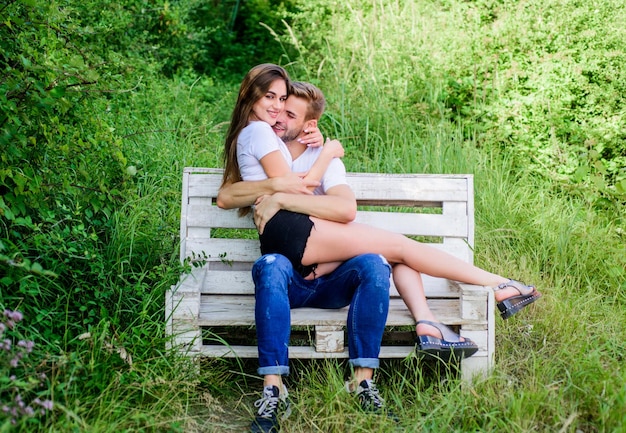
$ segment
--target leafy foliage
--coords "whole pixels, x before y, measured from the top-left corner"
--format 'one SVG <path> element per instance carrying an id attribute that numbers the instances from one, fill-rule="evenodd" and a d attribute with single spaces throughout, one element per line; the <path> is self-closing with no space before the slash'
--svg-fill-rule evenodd
<path id="1" fill-rule="evenodd" d="M 521 165 L 558 181 L 565 189 L 591 194 L 596 204 L 603 208 L 612 201 L 624 202 L 626 198 L 626 143 L 623 126 L 626 119 L 622 108 L 626 100 L 626 52 L 623 48 L 624 34 L 622 23 L 626 15 L 621 2 L 606 2 L 613 5 L 600 8 L 593 4 L 580 3 L 576 8 L 567 2 L 558 3 L 546 9 L 541 2 L 526 2 L 527 10 L 522 11 L 515 2 L 486 2 L 483 8 L 467 5 L 467 13 L 480 13 L 484 23 L 480 28 L 482 37 L 473 41 L 471 55 L 460 61 L 467 66 L 449 79 L 444 100 L 453 119 L 462 119 L 473 126 L 470 133 L 477 133 L 481 144 L 497 145 L 506 152 L 515 153 Z M 497 53 L 487 57 L 482 53 Z"/>
<path id="2" fill-rule="evenodd" d="M 76 12 L 67 4 L 33 1 L 11 1 L 0 10 L 0 37 L 2 44 L 0 87 L 2 168 L 0 172 L 0 214 L 3 223 L 0 235 L 2 267 L 5 275 L 0 282 L 4 304 L 22 303 L 22 311 L 49 330 L 48 338 L 55 340 L 63 335 L 65 312 L 53 308 L 60 295 L 64 296 L 76 325 L 89 324 L 100 309 L 107 310 L 107 301 L 112 295 L 109 289 L 100 289 L 107 268 L 102 253 L 111 214 L 127 196 L 126 185 L 132 178 L 112 120 L 92 113 L 106 113 L 107 96 L 121 91 L 124 63 L 114 56 L 100 57 L 95 47 L 82 45 L 85 29 L 70 17 Z"/>

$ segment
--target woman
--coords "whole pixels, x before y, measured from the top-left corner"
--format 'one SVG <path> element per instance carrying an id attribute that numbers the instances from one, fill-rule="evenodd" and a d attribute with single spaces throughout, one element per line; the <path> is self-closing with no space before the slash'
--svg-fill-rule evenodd
<path id="1" fill-rule="evenodd" d="M 322 265 L 343 261 L 362 253 L 380 253 L 391 263 L 400 264 L 418 272 L 467 283 L 494 287 L 496 300 L 503 318 L 508 318 L 541 296 L 534 287 L 486 271 L 430 246 L 411 240 L 405 236 L 357 223 L 345 224 L 280 210 L 266 225 L 260 234 L 261 250 L 264 254 L 272 252 L 287 256 L 301 275 L 309 279 L 332 270 Z M 231 183 L 240 180 L 256 180 L 285 175 L 290 171 L 291 157 L 284 143 L 275 136 L 269 125 L 274 123 L 284 104 L 289 86 L 289 76 L 280 66 L 264 64 L 253 68 L 243 80 L 233 114 L 225 145 L 225 162 L 224 183 Z M 283 227 L 290 227 L 289 233 Z"/>

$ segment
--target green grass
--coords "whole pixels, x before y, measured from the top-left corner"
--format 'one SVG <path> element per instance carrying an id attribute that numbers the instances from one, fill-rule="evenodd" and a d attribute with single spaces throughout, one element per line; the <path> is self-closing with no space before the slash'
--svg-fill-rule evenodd
<path id="1" fill-rule="evenodd" d="M 626 89 L 625 65 L 606 59 L 623 59 L 626 34 L 616 23 L 626 15 L 622 3 L 606 0 L 592 6 L 571 1 L 485 1 L 367 2 L 349 0 L 338 5 L 321 0 L 308 2 L 287 39 L 300 44 L 302 58 L 291 59 L 295 78 L 314 81 L 328 96 L 328 111 L 321 124 L 327 136 L 340 138 L 346 147 L 345 164 L 350 171 L 451 173 L 475 174 L 476 222 L 475 262 L 481 267 L 537 285 L 545 297 L 508 322 L 496 320 L 496 365 L 491 377 L 467 387 L 448 372 L 429 370 L 415 360 L 384 361 L 376 380 L 400 422 L 363 414 L 342 386 L 349 372 L 345 362 L 294 360 L 288 384 L 295 403 L 294 414 L 283 427 L 287 432 L 443 432 L 626 432 L 626 370 L 623 366 L 626 349 L 626 240 L 623 202 L 609 186 L 623 171 L 600 170 L 589 149 L 615 146 L 624 117 L 619 89 Z M 133 196 L 115 213 L 106 251 L 107 273 L 101 284 L 116 287 L 115 314 L 79 331 L 70 326 L 64 347 L 52 347 L 40 340 L 56 409 L 40 423 L 24 425 L 21 431 L 77 432 L 245 432 L 261 387 L 255 361 L 210 360 L 199 369 L 176 353 L 165 351 L 163 294 L 177 279 L 181 171 L 184 166 L 221 167 L 222 141 L 237 86 L 187 74 L 142 85 L 133 95 L 113 102 L 107 118 L 121 135 L 128 164 L 136 167 Z M 584 82 L 583 77 L 600 73 L 610 63 L 613 81 Z M 592 177 L 573 180 L 575 158 Z M 579 124 L 593 143 L 581 144 Z M 77 339 L 79 332 L 90 332 L 87 338 Z M 0 421 L 1 432 L 10 427 Z"/>

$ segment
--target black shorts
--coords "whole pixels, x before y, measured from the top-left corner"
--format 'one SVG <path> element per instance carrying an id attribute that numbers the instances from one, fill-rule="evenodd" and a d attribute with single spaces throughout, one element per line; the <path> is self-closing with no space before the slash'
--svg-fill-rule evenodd
<path id="1" fill-rule="evenodd" d="M 280 254 L 288 258 L 296 271 L 304 278 L 316 269 L 317 264 L 310 265 L 306 266 L 302 265 L 302 259 L 306 245 L 312 229 L 314 225 L 309 216 L 304 214 L 283 210 L 279 210 L 268 222 L 259 238 L 261 245 L 261 252 L 263 255 L 273 253 Z"/>

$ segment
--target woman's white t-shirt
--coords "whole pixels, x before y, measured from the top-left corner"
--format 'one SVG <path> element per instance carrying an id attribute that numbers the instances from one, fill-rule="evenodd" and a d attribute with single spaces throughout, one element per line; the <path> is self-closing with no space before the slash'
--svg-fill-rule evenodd
<path id="1" fill-rule="evenodd" d="M 268 123 L 261 121 L 253 121 L 243 128 L 237 139 L 237 157 L 241 176 L 244 181 L 254 181 L 268 179 L 260 162 L 263 157 L 274 151 L 279 150 L 283 155 L 290 169 L 292 165 L 292 159 L 288 149 L 284 142 L 279 138 Z"/>

